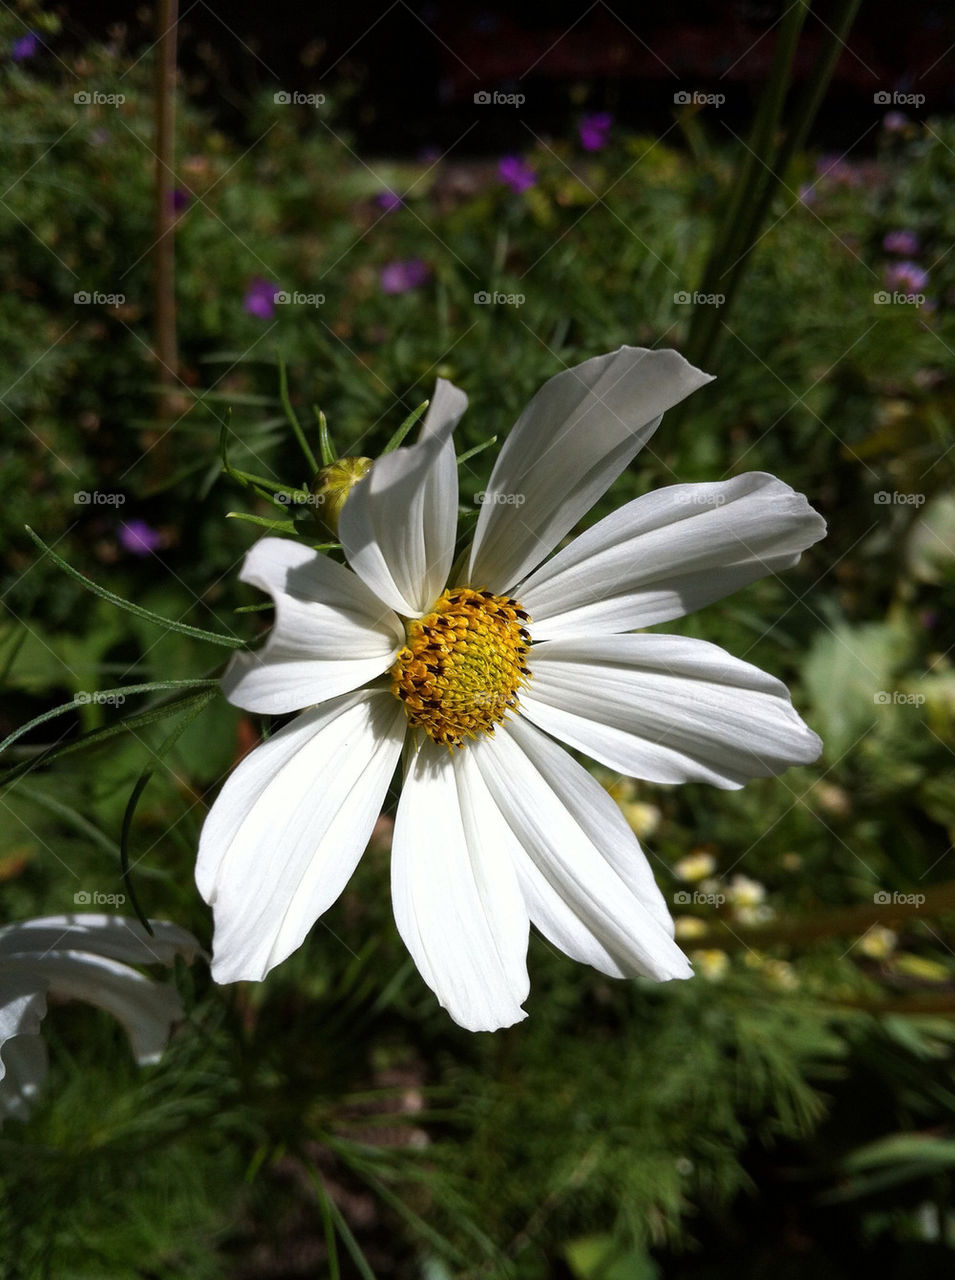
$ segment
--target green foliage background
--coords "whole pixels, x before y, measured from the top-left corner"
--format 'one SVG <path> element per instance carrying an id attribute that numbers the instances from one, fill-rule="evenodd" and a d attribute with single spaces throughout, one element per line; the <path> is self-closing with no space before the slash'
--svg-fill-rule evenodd
<path id="1" fill-rule="evenodd" d="M 56 1007 L 45 1023 L 53 1067 L 40 1105 L 0 1133 L 0 1274 L 12 1277 L 487 1277 L 649 1280 L 653 1277 L 851 1276 L 862 1259 L 879 1275 L 945 1274 L 955 1240 L 949 1209 L 955 1139 L 953 918 L 938 911 L 901 922 L 896 951 L 879 959 L 861 947 L 878 892 L 927 894 L 948 882 L 955 811 L 955 680 L 949 655 L 955 533 L 952 432 L 955 269 L 955 126 L 935 118 L 880 135 L 876 153 L 820 179 L 806 154 L 778 196 L 736 306 L 722 323 L 712 385 L 671 416 L 593 516 L 658 485 L 769 470 L 809 496 L 831 531 L 785 578 L 768 580 L 669 628 L 710 640 L 782 677 L 827 748 L 819 764 L 731 792 L 606 784 L 660 812 L 647 846 L 666 894 L 681 888 L 672 867 L 691 850 L 709 849 L 725 879 L 741 871 L 765 884 L 775 916 L 761 938 L 730 912 L 693 908 L 709 930 L 699 944 L 728 958 L 687 984 L 613 983 L 532 942 L 529 1020 L 496 1036 L 468 1036 L 437 1009 L 396 936 L 388 896 L 387 827 L 374 841 L 348 891 L 297 953 L 261 986 L 215 989 L 202 963 L 177 973 L 190 1013 L 159 1066 L 138 1070 L 117 1027 L 88 1008 Z M 234 612 L 261 601 L 235 575 L 257 529 L 226 514 L 288 517 L 220 472 L 220 432 L 233 465 L 296 486 L 310 480 L 277 396 L 280 356 L 302 420 L 319 404 L 341 449 L 374 455 L 442 374 L 469 393 L 459 452 L 503 436 L 538 385 L 561 368 L 624 343 L 681 347 L 691 311 L 674 297 L 697 286 L 734 156 L 695 123 L 680 144 L 615 132 L 608 150 L 586 157 L 570 136 L 529 151 L 539 183 L 520 196 L 498 182 L 493 164 L 394 165 L 355 155 L 341 112 L 248 103 L 248 140 L 226 137 L 182 94 L 178 138 L 180 186 L 189 195 L 175 232 L 182 389 L 173 427 L 158 428 L 152 342 L 151 62 L 117 46 L 1 68 L 0 223 L 0 457 L 2 734 L 84 691 L 217 675 L 224 651 L 114 609 L 38 554 L 26 522 L 78 570 L 158 614 L 249 641 L 268 628 L 268 614 Z M 130 792 L 174 721 L 141 721 L 89 748 L 31 768 L 41 748 L 114 726 L 170 699 L 160 692 L 113 707 L 94 701 L 37 729 L 5 752 L 0 837 L 0 922 L 71 910 L 77 888 L 119 892 L 119 829 Z M 146 912 L 212 936 L 192 875 L 198 830 L 218 785 L 258 727 L 217 698 L 192 722 L 146 788 L 132 831 L 133 878 Z M 883 235 L 913 228 L 930 273 L 929 308 L 876 304 L 887 264 Z M 256 276 L 325 302 L 248 315 L 242 301 Z M 383 294 L 378 273 L 390 260 L 426 261 L 430 280 L 400 297 Z M 162 531 L 158 553 L 136 559 L 117 543 L 118 522 L 134 518 Z M 494 451 L 461 466 L 462 500 L 471 520 Z M 77 106 L 74 92 L 121 87 L 122 106 Z M 385 185 L 406 193 L 404 207 L 386 214 L 374 201 Z M 125 295 L 116 307 L 74 304 L 78 291 Z M 524 295 L 522 306 L 474 304 L 478 291 Z M 19 20 L 0 11 L 0 50 L 23 32 Z M 82 491 L 122 495 L 122 506 L 76 502 Z"/>

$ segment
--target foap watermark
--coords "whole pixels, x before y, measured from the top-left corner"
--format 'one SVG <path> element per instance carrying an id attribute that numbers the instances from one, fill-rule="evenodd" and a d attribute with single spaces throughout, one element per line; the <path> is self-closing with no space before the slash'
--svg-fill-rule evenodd
<path id="1" fill-rule="evenodd" d="M 117 692 L 105 691 L 79 691 L 75 696 L 75 703 L 82 705 L 105 705 L 115 707 L 120 707 L 125 703 L 126 699 L 125 695 Z"/>
<path id="2" fill-rule="evenodd" d="M 296 291 L 289 292 L 283 290 L 275 293 L 273 300 L 276 305 L 312 306 L 317 307 L 325 304 L 325 295 L 317 293 L 307 293 Z"/>
<path id="3" fill-rule="evenodd" d="M 98 291 L 79 291 L 73 294 L 73 301 L 75 305 L 121 306 L 126 303 L 126 295 L 119 293 L 105 293 Z"/>
<path id="4" fill-rule="evenodd" d="M 475 502 L 480 505 L 488 504 L 495 505 L 512 505 L 516 507 L 522 507 L 527 499 L 523 493 L 506 493 L 495 491 L 482 491 L 475 494 Z"/>
<path id="5" fill-rule="evenodd" d="M 718 907 L 725 905 L 726 897 L 723 893 L 681 890 L 674 893 L 673 902 L 675 906 L 704 905 Z"/>
<path id="6" fill-rule="evenodd" d="M 126 895 L 122 893 L 106 893 L 96 890 L 77 890 L 73 896 L 73 901 L 76 906 L 101 906 L 120 907 L 126 903 Z"/>
<path id="7" fill-rule="evenodd" d="M 325 495 L 308 492 L 284 493 L 277 492 L 274 496 L 277 503 L 293 506 L 321 506 L 325 501 Z"/>
<path id="8" fill-rule="evenodd" d="M 882 91 L 877 91 L 873 96 L 873 103 L 878 106 L 906 106 L 919 108 L 925 104 L 926 99 L 924 94 Z"/>
<path id="9" fill-rule="evenodd" d="M 719 507 L 725 504 L 727 500 L 726 494 L 722 492 L 711 493 L 699 492 L 696 486 L 690 486 L 673 495 L 678 504 L 687 505 L 698 505 L 704 507 Z"/>
<path id="10" fill-rule="evenodd" d="M 718 293 L 703 293 L 696 291 L 691 292 L 686 290 L 674 293 L 673 298 L 674 304 L 679 305 L 711 306 L 720 307 L 725 303 L 725 295 Z"/>
<path id="11" fill-rule="evenodd" d="M 887 691 L 883 690 L 875 693 L 872 701 L 877 705 L 899 705 L 922 706 L 925 702 L 925 695 L 918 693 L 907 693 L 896 690 Z"/>
<path id="12" fill-rule="evenodd" d="M 897 905 L 906 905 L 921 907 L 925 901 L 925 895 L 917 893 L 906 893 L 883 891 L 877 891 L 873 896 L 873 903 L 880 906 Z"/>
<path id="13" fill-rule="evenodd" d="M 908 505 L 918 508 L 926 502 L 926 495 L 921 493 L 909 493 L 898 491 L 879 491 L 874 494 L 873 498 L 875 505 Z"/>
<path id="14" fill-rule="evenodd" d="M 126 495 L 121 493 L 98 491 L 75 491 L 73 495 L 74 505 L 113 506 L 122 506 L 126 500 Z"/>
<path id="15" fill-rule="evenodd" d="M 307 93 L 287 91 L 278 91 L 273 94 L 273 100 L 276 105 L 303 105 L 313 107 L 318 107 L 324 105 L 327 97 L 321 93 Z"/>
<path id="16" fill-rule="evenodd" d="M 73 100 L 75 105 L 95 105 L 120 106 L 124 104 L 127 97 L 121 93 L 108 93 L 97 90 L 83 90 L 74 93 Z"/>
<path id="17" fill-rule="evenodd" d="M 906 305 L 920 307 L 926 302 L 926 295 L 920 293 L 881 290 L 874 293 L 873 298 L 874 305 Z"/>
<path id="18" fill-rule="evenodd" d="M 474 105 L 491 105 L 521 107 L 526 101 L 525 95 L 521 93 L 505 93 L 498 91 L 481 90 L 474 93 L 473 98 Z"/>
<path id="19" fill-rule="evenodd" d="M 508 306 L 518 307 L 523 305 L 526 300 L 525 294 L 517 293 L 511 293 L 507 294 L 499 292 L 479 291 L 473 295 L 474 304 L 479 305 Z"/>
<path id="20" fill-rule="evenodd" d="M 726 98 L 724 94 L 718 93 L 706 93 L 699 91 L 677 91 L 673 96 L 674 105 L 714 106 L 718 108 L 725 104 Z"/>

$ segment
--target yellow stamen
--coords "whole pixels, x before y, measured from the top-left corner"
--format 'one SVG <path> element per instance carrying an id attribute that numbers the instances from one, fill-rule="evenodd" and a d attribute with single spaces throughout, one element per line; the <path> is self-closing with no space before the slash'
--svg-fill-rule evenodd
<path id="1" fill-rule="evenodd" d="M 444 591 L 428 614 L 407 624 L 407 644 L 400 651 L 391 670 L 392 692 L 403 702 L 409 723 L 425 730 L 432 740 L 450 748 L 463 746 L 465 739 L 492 732 L 518 704 L 518 691 L 531 675 L 526 665 L 531 638 L 524 624 L 531 620 L 515 599 L 465 587 Z"/>

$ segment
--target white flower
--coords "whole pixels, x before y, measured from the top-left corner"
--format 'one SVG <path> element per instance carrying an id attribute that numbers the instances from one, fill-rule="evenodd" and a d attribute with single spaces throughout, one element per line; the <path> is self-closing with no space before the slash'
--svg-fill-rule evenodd
<path id="1" fill-rule="evenodd" d="M 47 1072 L 47 1052 L 39 1031 L 47 1011 L 46 994 L 83 1000 L 113 1014 L 127 1030 L 135 1057 L 140 1064 L 157 1061 L 168 1039 L 170 1025 L 183 1016 L 179 995 L 172 986 L 154 981 L 131 968 L 129 964 L 172 964 L 177 953 L 190 959 L 200 951 L 200 944 L 190 933 L 169 922 L 151 921 L 156 936 L 151 937 L 137 921 L 110 915 L 83 914 L 33 919 L 0 928 L 0 1120 L 9 1115 L 24 1117 Z"/>
<path id="2" fill-rule="evenodd" d="M 235 656 L 223 680 L 230 701 L 266 715 L 304 711 L 247 756 L 228 780 L 204 823 L 196 882 L 215 913 L 213 976 L 220 982 L 261 978 L 299 946 L 314 922 L 339 896 L 364 851 L 403 747 L 404 779 L 393 832 L 392 897 L 397 926 L 422 975 L 454 1020 L 471 1029 L 494 1029 L 523 1019 L 529 923 L 565 953 L 610 975 L 669 979 L 691 975 L 644 854 L 612 798 L 555 738 L 615 771 L 660 783 L 704 781 L 726 788 L 815 759 L 822 745 L 795 713 L 782 683 L 704 641 L 634 631 L 681 615 L 793 563 L 826 529 L 805 499 L 768 474 L 750 473 L 717 483 L 675 485 L 630 502 L 547 558 L 655 432 L 664 411 L 710 380 L 674 352 L 623 348 L 560 373 L 539 390 L 513 427 L 493 469 L 466 564 L 452 578 L 459 485 L 451 433 L 468 403 L 462 391 L 440 379 L 417 445 L 382 456 L 347 498 L 338 529 L 350 569 L 289 539 L 265 538 L 250 550 L 241 576 L 275 599 L 275 625 L 262 651 Z"/>

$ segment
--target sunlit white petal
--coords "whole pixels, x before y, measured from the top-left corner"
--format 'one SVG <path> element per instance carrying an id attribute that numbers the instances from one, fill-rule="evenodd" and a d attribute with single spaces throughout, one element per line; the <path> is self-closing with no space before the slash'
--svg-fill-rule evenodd
<path id="1" fill-rule="evenodd" d="M 397 927 L 423 978 L 457 1023 L 470 1030 L 495 1030 L 525 1018 L 521 1005 L 528 992 L 526 961 L 529 922 L 500 816 L 491 803 L 470 751 L 451 752 L 423 737 L 410 755 L 395 822 L 392 858 L 392 896 Z"/>
<path id="2" fill-rule="evenodd" d="M 235 705 L 265 714 L 279 714 L 303 708 L 352 690 L 381 674 L 390 666 L 405 637 L 401 622 L 354 573 L 324 555 L 290 539 L 267 537 L 255 544 L 246 556 L 240 578 L 270 594 L 275 602 L 275 621 L 264 646 L 256 652 L 235 654 L 221 682 L 226 696 Z"/>
<path id="3" fill-rule="evenodd" d="M 301 715 L 253 750 L 230 776 L 209 813 L 201 834 L 196 876 L 200 892 L 215 910 L 213 975 L 217 981 L 258 980 L 299 946 L 315 921 L 339 896 L 366 847 L 398 758 L 407 722 L 401 705 L 389 692 L 362 690 L 339 697 Z"/>
<path id="4" fill-rule="evenodd" d="M 529 664 L 533 675 L 521 705 L 522 713 L 540 727 L 603 764 L 631 776 L 664 783 L 703 781 L 725 788 L 737 788 L 750 778 L 779 773 L 791 765 L 812 762 L 821 751 L 821 742 L 795 712 L 783 683 L 707 642 L 675 636 L 648 634 L 546 641 L 533 647 Z"/>
<path id="5" fill-rule="evenodd" d="M 639 845 L 614 803 L 598 783 L 561 748 L 520 717 L 499 727 L 493 740 L 486 739 L 472 748 L 481 774 L 517 842 L 511 848 L 532 923 L 563 952 L 612 976 L 644 975 L 660 980 L 691 976 L 691 967 L 673 940 L 669 916 Z"/>
<path id="6" fill-rule="evenodd" d="M 610 354 L 592 358 L 551 378 L 535 395 L 512 428 L 495 464 L 478 519 L 467 578 L 471 583 L 499 593 L 508 591 L 535 567 L 606 490 L 653 434 L 663 413 L 711 379 L 674 351 L 624 347 Z"/>
<path id="7" fill-rule="evenodd" d="M 396 450 L 377 459 L 366 477 L 350 492 L 339 520 L 339 535 L 349 564 L 379 599 L 405 617 L 421 616 L 445 587 L 452 560 L 456 533 L 458 493 L 457 468 L 451 435 L 467 404 L 465 393 L 440 378 L 416 445 Z"/>
<path id="8" fill-rule="evenodd" d="M 517 594 L 533 618 L 535 639 L 631 630 L 679 617 L 735 591 L 765 575 L 792 567 L 804 550 L 825 535 L 826 524 L 802 496 L 774 477 L 757 471 L 720 482 L 669 486 L 630 502 L 574 539 L 522 584 Z"/>

